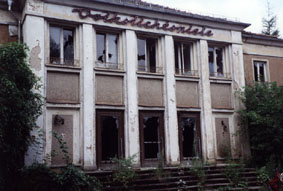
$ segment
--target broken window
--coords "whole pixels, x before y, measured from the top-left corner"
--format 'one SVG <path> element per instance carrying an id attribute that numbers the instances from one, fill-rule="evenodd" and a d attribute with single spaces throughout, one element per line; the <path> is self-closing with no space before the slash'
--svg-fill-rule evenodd
<path id="1" fill-rule="evenodd" d="M 57 64 L 74 65 L 74 33 L 72 29 L 62 28 L 63 27 L 50 26 L 50 63 L 53 64 Z"/>
<path id="2" fill-rule="evenodd" d="M 97 110 L 97 149 L 98 165 L 101 166 L 106 165 L 111 163 L 111 159 L 115 157 L 120 158 L 122 157 L 124 152 L 123 143 L 123 111 L 115 111 Z"/>
<path id="3" fill-rule="evenodd" d="M 188 160 L 192 158 L 201 157 L 201 139 L 199 118 L 199 113 L 179 112 L 178 113 L 178 117 L 179 135 L 180 160 Z"/>
<path id="4" fill-rule="evenodd" d="M 223 55 L 224 49 L 221 47 L 208 47 L 208 56 L 209 66 L 210 76 L 220 77 L 224 77 L 224 53 Z"/>
<path id="5" fill-rule="evenodd" d="M 103 161 L 108 160 L 115 157 L 115 156 L 119 156 L 118 149 L 118 129 L 119 127 L 118 122 L 118 118 L 114 116 L 102 116 L 101 120 L 102 122 L 102 128 L 101 133 L 102 145 L 101 143 L 102 149 L 102 159 Z"/>
<path id="6" fill-rule="evenodd" d="M 163 113 L 161 112 L 150 112 L 142 111 L 139 118 L 140 122 L 140 134 L 141 156 L 141 161 L 143 166 L 156 166 L 158 162 L 158 158 L 159 160 L 162 154 L 164 157 L 164 140 L 163 119 Z"/>
<path id="7" fill-rule="evenodd" d="M 158 158 L 158 154 L 160 150 L 160 145 L 161 143 L 159 135 L 160 135 L 159 128 L 159 118 L 157 117 L 145 117 L 143 118 L 144 130 L 144 144 L 145 154 L 145 158 Z"/>
<path id="8" fill-rule="evenodd" d="M 117 69 L 118 67 L 118 36 L 117 34 L 101 33 L 97 33 L 96 36 L 96 47 L 97 61 L 97 65 L 98 67 L 109 68 Z"/>
<path id="9" fill-rule="evenodd" d="M 177 42 L 174 43 L 175 61 L 175 70 L 176 74 L 188 75 L 192 75 L 191 64 L 192 63 L 191 58 L 191 46 L 190 44 L 186 44 Z"/>
<path id="10" fill-rule="evenodd" d="M 149 38 L 147 39 L 140 39 L 139 37 L 138 42 L 138 53 L 137 57 L 138 61 L 138 71 L 141 71 L 155 73 L 157 72 L 156 67 L 156 49 L 157 41 L 158 40 Z"/>
<path id="11" fill-rule="evenodd" d="M 194 157 L 198 156 L 197 155 L 198 149 L 198 145 L 196 121 L 194 117 L 181 117 L 181 131 L 182 137 L 181 135 L 182 141 L 181 139 L 183 147 L 182 149 L 183 153 L 183 158 Z"/>
<path id="12" fill-rule="evenodd" d="M 255 81 L 259 82 L 263 82 L 267 81 L 266 70 L 266 65 L 267 65 L 265 61 L 254 61 L 254 77 Z"/>

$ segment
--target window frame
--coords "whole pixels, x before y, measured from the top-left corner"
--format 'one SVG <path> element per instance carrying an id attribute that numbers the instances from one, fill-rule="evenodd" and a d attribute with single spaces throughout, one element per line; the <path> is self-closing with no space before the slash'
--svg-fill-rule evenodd
<path id="1" fill-rule="evenodd" d="M 94 45 L 95 49 L 94 51 L 95 55 L 95 68 L 98 69 L 117 70 L 123 70 L 123 61 L 122 54 L 123 56 L 122 39 L 122 35 L 120 31 L 116 31 L 116 30 L 110 32 L 109 30 L 103 29 L 97 28 L 99 29 L 94 29 L 95 31 L 95 41 Z M 117 61 L 116 63 L 108 62 L 108 58 L 109 57 L 105 56 L 105 61 L 103 62 L 99 61 L 98 58 L 97 50 L 98 50 L 97 38 L 97 34 L 101 34 L 105 36 L 104 42 L 105 48 L 105 55 L 107 55 L 109 50 L 108 46 L 109 42 L 108 37 L 110 35 L 117 35 L 117 51 L 116 49 L 117 57 Z"/>
<path id="2" fill-rule="evenodd" d="M 163 74 L 162 67 L 160 67 L 160 57 L 159 59 L 160 53 L 159 54 L 160 48 L 160 39 L 158 36 L 144 35 L 137 35 L 137 55 L 136 53 L 137 59 L 137 72 L 142 73 L 159 74 Z M 145 40 L 145 64 L 144 69 L 143 71 L 139 65 L 139 61 L 138 59 L 139 53 L 139 40 Z M 155 40 L 155 63 L 154 67 L 151 68 L 149 60 L 150 60 L 150 56 L 149 51 L 147 45 L 147 40 Z"/>
<path id="3" fill-rule="evenodd" d="M 79 51 L 80 53 L 79 46 L 79 28 L 77 25 L 69 24 L 63 24 L 59 22 L 47 22 L 46 25 L 46 29 L 47 33 L 45 42 L 46 42 L 47 46 L 46 44 L 46 63 L 47 65 L 63 67 L 79 67 L 80 65 L 80 61 L 79 63 L 80 57 Z M 56 27 L 60 29 L 60 54 L 59 63 L 53 63 L 51 62 L 52 60 L 50 56 L 50 33 L 51 27 Z M 69 30 L 73 32 L 73 57 L 72 64 L 66 64 L 64 60 L 64 30 Z"/>
<path id="4" fill-rule="evenodd" d="M 264 59 L 252 59 L 252 63 L 253 79 L 254 81 L 260 83 L 264 82 L 268 82 L 270 81 L 269 76 L 269 64 L 268 60 Z M 264 75 L 264 81 L 261 81 L 260 78 L 259 71 L 260 73 L 259 68 L 258 63 L 259 65 L 259 63 L 263 63 Z M 255 64 L 257 64 L 257 71 L 258 79 L 254 79 L 256 78 L 255 73 Z"/>
<path id="5" fill-rule="evenodd" d="M 208 56 L 209 77 L 212 78 L 218 78 L 227 79 L 231 79 L 231 70 L 230 72 L 231 65 L 230 67 L 231 59 L 231 45 L 221 44 L 208 43 L 208 52 L 207 50 Z M 222 49 L 222 73 L 218 72 L 217 69 L 218 66 L 217 61 L 217 52 L 216 54 L 217 49 Z M 213 73 L 211 72 L 210 67 L 209 56 L 210 48 L 214 49 L 213 50 Z"/>
<path id="6" fill-rule="evenodd" d="M 198 71 L 194 69 L 197 68 L 196 65 L 195 55 L 194 53 L 196 52 L 194 42 L 190 41 L 178 40 L 174 40 L 174 53 L 175 73 L 176 75 L 191 76 L 198 76 Z M 190 56 L 190 60 L 189 67 L 190 67 L 188 71 L 185 71 L 185 65 L 184 46 L 187 45 L 189 46 Z M 177 46 L 178 58 L 178 62 L 177 64 L 176 61 L 176 49 L 175 51 L 176 45 L 179 45 Z M 178 68 L 176 67 L 177 65 L 178 64 Z"/>

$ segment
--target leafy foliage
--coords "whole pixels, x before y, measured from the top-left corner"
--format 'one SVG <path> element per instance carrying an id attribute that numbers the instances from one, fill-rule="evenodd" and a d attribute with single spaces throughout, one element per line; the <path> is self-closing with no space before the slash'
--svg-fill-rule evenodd
<path id="1" fill-rule="evenodd" d="M 44 191 L 51 191 L 49 190 L 55 191 L 59 191 L 61 186 L 60 185 L 58 179 L 58 175 L 48 167 L 44 164 L 33 164 L 32 166 L 26 167 L 21 170 L 21 176 L 20 181 L 18 185 L 18 190 L 39 191 L 37 190 Z"/>
<path id="2" fill-rule="evenodd" d="M 136 154 L 128 158 L 124 158 L 120 159 L 116 157 L 111 160 L 116 164 L 114 169 L 113 180 L 115 182 L 119 184 L 122 184 L 123 188 L 127 188 L 129 183 L 133 180 L 136 174 L 133 168 L 133 163 L 136 157 Z"/>
<path id="3" fill-rule="evenodd" d="M 70 163 L 70 157 L 68 153 L 68 150 L 67 143 L 64 141 L 62 136 L 55 132 L 53 132 L 53 134 L 54 138 L 58 141 L 60 150 L 62 151 L 63 155 L 63 159 L 64 159 L 66 164 L 69 165 Z"/>
<path id="4" fill-rule="evenodd" d="M 205 177 L 205 171 L 203 161 L 199 159 L 195 159 L 191 161 L 190 173 L 198 178 L 198 190 L 202 190 L 204 189 Z"/>
<path id="5" fill-rule="evenodd" d="M 275 83 L 257 83 L 253 86 L 247 86 L 243 91 L 239 92 L 239 94 L 244 104 L 245 108 L 239 111 L 243 124 L 243 126 L 247 124 L 251 148 L 252 156 L 253 163 L 260 167 L 261 167 L 269 163 L 274 164 L 277 168 L 282 166 L 283 158 L 282 160 L 283 152 L 283 116 L 283 87 L 279 86 Z"/>
<path id="6" fill-rule="evenodd" d="M 63 168 L 62 172 L 59 174 L 58 175 L 58 180 L 61 186 L 61 190 L 59 191 L 95 191 L 100 190 L 101 186 L 100 182 L 94 177 L 92 177 L 86 174 L 81 170 L 75 167 L 74 165 L 70 164 L 66 166 L 68 167 Z"/>
<path id="7" fill-rule="evenodd" d="M 31 141 L 31 137 L 30 133 L 33 127 L 35 127 L 35 122 L 37 118 L 41 113 L 42 100 L 40 94 L 35 91 L 39 89 L 39 79 L 33 74 L 26 61 L 28 48 L 25 44 L 9 43 L 3 46 L 0 46 L 0 122 L 0 179 L 2 179 L 4 185 L 10 185 L 17 177 L 18 171 L 24 164 L 24 155 Z"/>
<path id="8" fill-rule="evenodd" d="M 226 162 L 227 166 L 225 166 L 224 171 L 224 173 L 227 178 L 232 185 L 232 187 L 240 187 L 244 189 L 248 188 L 247 187 L 247 182 L 242 178 L 242 174 L 244 171 L 244 165 L 242 161 L 236 164 L 237 163 L 232 163 L 234 162 L 230 159 L 229 158 Z"/>
<path id="9" fill-rule="evenodd" d="M 279 31 L 276 25 L 277 25 L 277 18 L 271 11 L 270 5 L 268 1 L 267 14 L 267 18 L 263 18 L 262 21 L 263 28 L 262 33 L 263 34 L 270 35 L 278 37 L 279 35 Z"/>
<path id="10" fill-rule="evenodd" d="M 88 175 L 84 172 L 76 167 L 71 163 L 68 151 L 67 143 L 64 141 L 62 136 L 57 134 L 56 132 L 53 132 L 53 135 L 58 142 L 59 146 L 60 149 L 63 154 L 63 158 L 65 161 L 66 165 L 67 166 L 62 168 L 61 172 L 57 175 L 57 177 L 56 181 L 59 183 L 60 187 L 60 191 L 93 191 L 100 190 L 101 186 L 100 182 L 94 177 L 92 177 Z"/>
<path id="11" fill-rule="evenodd" d="M 257 169 L 257 180 L 262 184 L 264 184 L 268 182 L 270 177 L 269 176 L 265 165 L 264 167 L 262 167 L 259 169 Z"/>

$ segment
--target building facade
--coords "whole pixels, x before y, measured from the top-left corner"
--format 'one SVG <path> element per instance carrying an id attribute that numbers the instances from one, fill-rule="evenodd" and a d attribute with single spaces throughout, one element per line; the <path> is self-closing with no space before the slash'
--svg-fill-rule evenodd
<path id="1" fill-rule="evenodd" d="M 213 164 L 220 163 L 229 155 L 236 159 L 249 156 L 249 146 L 245 139 L 236 135 L 239 129 L 239 120 L 237 111 L 242 106 L 234 92 L 245 85 L 245 80 L 250 83 L 254 74 L 256 79 L 261 79 L 261 65 L 266 59 L 258 55 L 271 56 L 266 65 L 271 72 L 271 65 L 282 67 L 276 57 L 282 57 L 282 50 L 275 47 L 276 51 L 267 52 L 265 44 L 257 44 L 253 35 L 242 32 L 249 24 L 193 14 L 135 0 L 87 0 L 83 1 L 73 0 L 60 1 L 54 0 L 26 0 L 19 15 L 22 27 L 22 39 L 30 48 L 29 62 L 35 74 L 41 78 L 42 86 L 41 92 L 46 101 L 42 115 L 38 119 L 33 134 L 35 138 L 40 140 L 40 144 L 31 146 L 26 159 L 26 164 L 46 159 L 51 166 L 65 165 L 60 151 L 55 157 L 51 152 L 59 148 L 58 142 L 54 136 L 54 132 L 62 136 L 68 147 L 68 152 L 73 164 L 80 166 L 87 170 L 100 169 L 110 169 L 112 165 L 110 158 L 116 157 L 128 157 L 135 156 L 135 167 L 155 167 L 161 159 L 167 166 L 188 165 L 191 159 L 200 158 Z M 273 78 L 269 74 L 264 79 L 283 81 L 279 76 Z M 257 71 L 252 72 L 256 67 Z"/>

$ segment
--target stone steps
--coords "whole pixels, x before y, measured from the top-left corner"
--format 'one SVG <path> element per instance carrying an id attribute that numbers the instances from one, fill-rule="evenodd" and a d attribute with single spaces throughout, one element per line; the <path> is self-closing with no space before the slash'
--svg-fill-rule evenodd
<path id="1" fill-rule="evenodd" d="M 107 191 L 130 190 L 163 191 L 167 191 L 194 190 L 198 190 L 200 180 L 195 175 L 191 173 L 189 168 L 164 168 L 162 172 L 162 176 L 160 177 L 157 176 L 156 170 L 152 169 L 141 170 L 139 169 L 136 170 L 136 176 L 134 180 L 129 183 L 127 189 L 123 189 L 120 185 L 115 184 L 112 180 L 112 176 L 113 172 L 109 171 L 103 171 L 87 172 L 89 175 L 97 177 L 101 182 L 103 186 L 103 190 Z M 229 190 L 243 190 L 243 188 L 234 188 L 229 180 L 225 174 L 225 166 L 211 166 L 207 167 L 204 167 L 205 175 L 204 179 L 202 186 L 203 190 L 210 191 L 218 190 L 222 187 L 226 187 L 229 186 Z M 250 168 L 244 168 L 241 174 L 241 178 L 247 185 L 247 190 L 260 190 L 260 187 L 257 181 L 256 174 L 255 170 Z"/>

